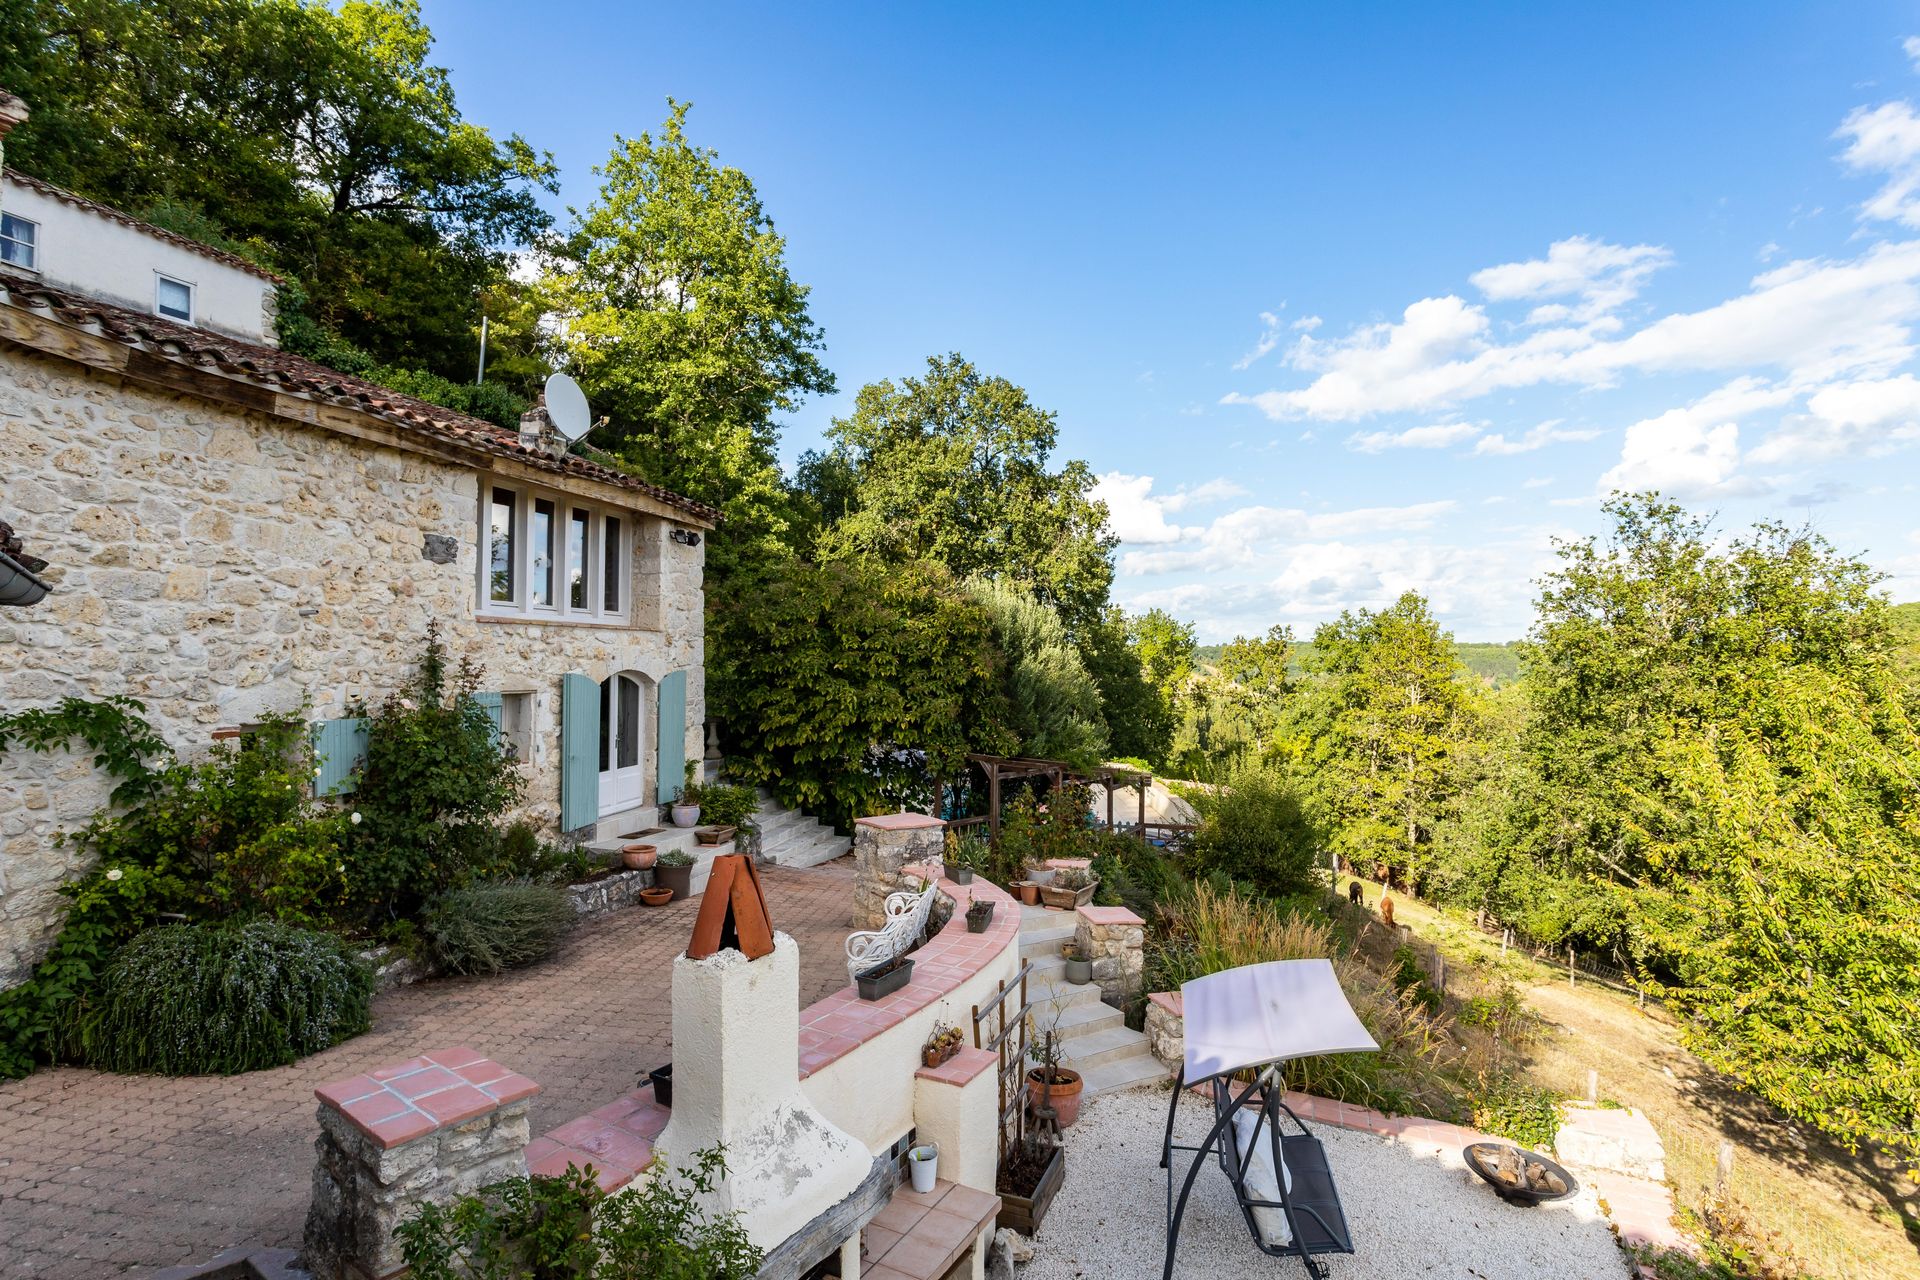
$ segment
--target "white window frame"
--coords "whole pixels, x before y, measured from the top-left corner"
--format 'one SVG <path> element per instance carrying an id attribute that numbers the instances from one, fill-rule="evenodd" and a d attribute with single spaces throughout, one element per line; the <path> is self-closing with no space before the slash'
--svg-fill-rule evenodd
<path id="1" fill-rule="evenodd" d="M 155 271 L 154 298 L 154 314 L 161 318 L 172 320 L 179 323 L 194 324 L 197 313 L 197 284 L 159 271 Z M 186 289 L 188 298 L 187 309 L 188 315 L 184 318 L 172 315 L 162 310 L 161 291 L 164 284 L 173 284 Z"/>
<path id="2" fill-rule="evenodd" d="M 12 269 L 38 273 L 40 267 L 39 256 L 41 223 L 10 212 L 3 217 L 29 229 L 29 238 L 24 240 L 15 235 L 8 235 L 0 228 L 0 243 L 23 246 L 27 257 L 26 262 L 5 261 L 4 265 Z"/>
<path id="3" fill-rule="evenodd" d="M 481 616 L 578 623 L 628 624 L 631 617 L 636 513 L 590 502 L 562 493 L 482 476 L 480 483 L 479 518 L 476 531 L 478 612 Z M 492 599 L 492 511 L 496 489 L 514 494 L 511 546 L 514 591 L 512 600 Z M 554 510 L 551 544 L 552 601 L 548 604 L 532 603 L 533 572 L 532 517 L 535 501 L 552 502 Z M 587 515 L 587 538 L 584 553 L 585 609 L 572 606 L 567 549 L 575 512 Z M 605 609 L 606 523 L 609 518 L 618 521 L 620 582 L 616 609 Z"/>

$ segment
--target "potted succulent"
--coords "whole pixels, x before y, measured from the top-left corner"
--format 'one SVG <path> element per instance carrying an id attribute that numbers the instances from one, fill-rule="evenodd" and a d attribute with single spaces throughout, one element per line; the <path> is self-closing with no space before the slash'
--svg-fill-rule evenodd
<path id="1" fill-rule="evenodd" d="M 631 870 L 647 870 L 654 867 L 658 854 L 657 846 L 649 843 L 631 843 L 621 847 L 622 862 L 625 868 Z"/>
<path id="2" fill-rule="evenodd" d="M 970 885 L 976 871 L 984 862 L 984 848 L 978 838 L 949 832 L 947 836 L 944 859 L 947 877 L 958 885 Z"/>
<path id="3" fill-rule="evenodd" d="M 674 894 L 672 889 L 662 885 L 655 885 L 641 889 L 639 895 L 643 903 L 649 907 L 658 907 L 666 905 L 673 900 Z"/>
<path id="4" fill-rule="evenodd" d="M 1028 1056 L 1039 1065 L 1027 1073 L 1029 1107 L 1037 1112 L 1044 1107 L 1050 1107 L 1060 1128 L 1070 1127 L 1078 1118 L 1082 1099 L 1083 1081 L 1079 1073 L 1060 1065 L 1063 1055 L 1063 1043 L 1057 1029 L 1059 1012 L 1056 1008 L 1053 1023 L 1043 1032 L 1030 1037 Z"/>
<path id="5" fill-rule="evenodd" d="M 908 1149 L 908 1159 L 912 1189 L 917 1193 L 925 1194 L 934 1191 L 937 1176 L 938 1149 L 934 1144 L 921 1144 Z"/>
<path id="6" fill-rule="evenodd" d="M 923 1047 L 923 1066 L 929 1068 L 938 1067 L 956 1056 L 962 1046 L 962 1034 L 959 1028 L 947 1025 L 943 1022 L 937 1022 Z"/>
<path id="7" fill-rule="evenodd" d="M 689 897 L 694 858 L 683 850 L 670 850 L 658 856 L 655 868 L 656 886 L 671 889 L 671 900 L 677 900 Z"/>
<path id="8" fill-rule="evenodd" d="M 1078 941 L 1070 941 L 1062 944 L 1061 952 L 1065 962 L 1065 974 L 1067 982 L 1074 985 L 1085 985 L 1092 981 L 1091 956 L 1079 946 Z"/>
<path id="9" fill-rule="evenodd" d="M 968 931 L 975 934 L 984 933 L 991 924 L 997 903 L 986 900 L 970 900 L 965 915 Z"/>
<path id="10" fill-rule="evenodd" d="M 647 1073 L 647 1079 L 651 1083 L 655 1101 L 663 1107 L 672 1108 L 672 1064 L 668 1063 Z"/>
<path id="11" fill-rule="evenodd" d="M 1039 887 L 1042 904 L 1054 909 L 1071 910 L 1091 902 L 1099 880 L 1089 869 L 1069 868 L 1056 872 L 1051 883 L 1044 883 Z"/>
<path id="12" fill-rule="evenodd" d="M 911 980 L 914 961 L 909 957 L 902 956 L 856 975 L 856 982 L 859 998 L 870 1001 L 877 1001 L 907 985 Z"/>

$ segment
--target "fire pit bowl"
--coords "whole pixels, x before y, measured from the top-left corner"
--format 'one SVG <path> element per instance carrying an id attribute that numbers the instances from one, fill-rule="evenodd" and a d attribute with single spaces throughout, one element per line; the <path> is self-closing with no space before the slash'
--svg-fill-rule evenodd
<path id="1" fill-rule="evenodd" d="M 1576 1179 L 1560 1165 L 1537 1152 L 1499 1143 L 1476 1143 L 1466 1147 L 1463 1153 L 1466 1163 L 1490 1185 L 1502 1199 L 1514 1204 L 1533 1205 L 1567 1198 L 1579 1191 Z M 1561 1189 L 1555 1190 L 1556 1180 Z"/>

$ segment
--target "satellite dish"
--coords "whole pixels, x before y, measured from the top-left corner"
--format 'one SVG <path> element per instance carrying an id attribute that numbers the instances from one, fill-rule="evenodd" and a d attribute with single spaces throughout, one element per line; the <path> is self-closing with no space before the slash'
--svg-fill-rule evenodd
<path id="1" fill-rule="evenodd" d="M 549 376 L 544 385 L 546 407 L 549 418 L 556 430 L 570 442 L 577 440 L 589 430 L 591 423 L 588 401 L 578 384 L 570 376 L 557 372 Z"/>

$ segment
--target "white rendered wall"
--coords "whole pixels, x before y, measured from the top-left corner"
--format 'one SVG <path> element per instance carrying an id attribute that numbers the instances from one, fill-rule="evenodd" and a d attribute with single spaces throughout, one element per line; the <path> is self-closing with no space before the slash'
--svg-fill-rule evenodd
<path id="1" fill-rule="evenodd" d="M 270 325 L 274 285 L 264 278 L 82 208 L 76 207 L 8 178 L 0 189 L 0 209 L 38 224 L 34 274 L 48 284 L 62 286 L 153 315 L 157 273 L 194 285 L 194 325 L 267 345 L 277 342 Z"/>

